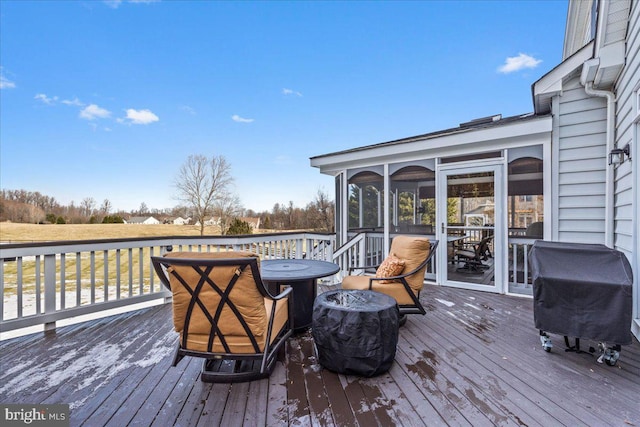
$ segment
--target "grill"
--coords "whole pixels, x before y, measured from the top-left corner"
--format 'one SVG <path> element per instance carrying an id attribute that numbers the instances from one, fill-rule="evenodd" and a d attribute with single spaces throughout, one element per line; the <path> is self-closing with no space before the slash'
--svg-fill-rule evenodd
<path id="1" fill-rule="evenodd" d="M 612 366 L 617 362 L 621 346 L 631 344 L 632 291 L 633 275 L 629 261 L 621 252 L 602 245 L 543 241 L 539 240 L 535 242 L 529 255 L 532 274 L 534 299 L 534 318 L 535 326 L 540 332 L 541 343 L 545 351 L 549 352 L 553 346 L 549 333 L 564 335 L 567 351 L 580 352 L 580 338 L 587 339 L 597 342 L 600 352 L 599 362 L 603 361 Z M 575 345 L 570 345 L 569 337 L 575 338 Z M 595 354 L 595 349 L 591 347 L 590 352 Z"/>

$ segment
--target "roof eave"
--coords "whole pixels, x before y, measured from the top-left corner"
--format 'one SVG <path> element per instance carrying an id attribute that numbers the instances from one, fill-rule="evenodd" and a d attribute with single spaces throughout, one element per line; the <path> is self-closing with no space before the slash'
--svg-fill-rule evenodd
<path id="1" fill-rule="evenodd" d="M 593 57 L 594 41 L 591 41 L 586 45 L 542 77 L 532 85 L 532 92 L 534 107 L 536 114 L 548 114 L 551 109 L 551 97 L 562 93 L 564 79 L 579 69 L 585 62 Z"/>

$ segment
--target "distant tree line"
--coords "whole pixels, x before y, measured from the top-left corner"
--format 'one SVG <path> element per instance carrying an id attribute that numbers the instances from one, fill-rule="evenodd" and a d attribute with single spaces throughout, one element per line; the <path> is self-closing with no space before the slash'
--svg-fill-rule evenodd
<path id="1" fill-rule="evenodd" d="M 8 221 L 20 223 L 81 224 L 121 223 L 133 216 L 153 216 L 162 222 L 166 219 L 178 217 L 194 217 L 192 208 L 187 206 L 178 206 L 166 209 L 150 209 L 143 201 L 138 210 L 113 212 L 112 204 L 107 198 L 98 206 L 94 198 L 86 197 L 78 204 L 72 201 L 69 205 L 62 205 L 53 197 L 25 190 L 13 190 L 1 189 L 0 194 L 0 221 Z M 224 228 L 226 234 L 247 234 L 250 229 L 240 221 L 235 221 L 240 217 L 249 217 L 260 218 L 260 228 L 274 230 L 309 230 L 327 232 L 334 232 L 334 203 L 326 194 L 319 190 L 314 199 L 304 207 L 296 207 L 291 201 L 287 204 L 276 203 L 270 211 L 257 212 L 253 210 L 238 209 L 235 201 L 229 205 L 236 205 L 235 210 L 228 206 L 229 218 Z M 222 210 L 217 210 L 211 214 L 221 214 Z"/>

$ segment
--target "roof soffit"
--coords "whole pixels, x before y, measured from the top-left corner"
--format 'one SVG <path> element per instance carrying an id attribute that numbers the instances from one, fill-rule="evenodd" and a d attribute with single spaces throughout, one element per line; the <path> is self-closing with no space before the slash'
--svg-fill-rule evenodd
<path id="1" fill-rule="evenodd" d="M 563 50 L 563 61 L 569 58 L 584 46 L 591 38 L 591 14 L 594 0 L 584 0 L 576 1 L 574 0 L 569 2 L 567 13 L 567 23 L 565 31 Z"/>
<path id="2" fill-rule="evenodd" d="M 617 0 L 615 1 L 601 1 L 600 4 L 598 24 L 595 47 L 594 57 L 599 59 L 599 65 L 595 76 L 594 85 L 596 88 L 603 89 L 611 88 L 617 78 L 623 67 L 625 62 L 625 46 L 628 28 L 629 16 L 631 3 L 630 0 Z"/>
<path id="3" fill-rule="evenodd" d="M 475 151 L 501 148 L 501 146 L 523 141 L 530 141 L 537 144 L 547 139 L 551 132 L 551 116 L 545 116 L 514 123 L 478 129 L 468 129 L 461 132 L 438 135 L 409 141 L 403 140 L 395 141 L 310 158 L 312 167 L 318 167 L 322 173 L 329 173 L 343 169 L 409 161 L 418 157 L 438 157 L 458 152 L 471 152 L 471 146 Z"/>
<path id="4" fill-rule="evenodd" d="M 561 94 L 564 81 L 575 72 L 581 68 L 584 62 L 592 58 L 593 55 L 594 41 L 593 40 L 542 77 L 532 85 L 532 89 L 534 101 L 534 106 L 536 114 L 546 114 L 550 112 L 551 106 L 551 98 L 556 95 Z"/>

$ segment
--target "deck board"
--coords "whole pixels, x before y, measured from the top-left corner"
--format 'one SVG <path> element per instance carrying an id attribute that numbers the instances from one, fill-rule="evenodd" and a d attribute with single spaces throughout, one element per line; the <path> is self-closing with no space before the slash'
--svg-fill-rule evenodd
<path id="1" fill-rule="evenodd" d="M 554 349 L 550 354 L 543 351 L 533 324 L 532 303 L 530 299 L 428 285 L 420 296 L 428 311 L 426 316 L 413 315 L 401 330 L 395 361 L 388 372 L 373 378 L 339 375 L 322 368 L 316 361 L 311 333 L 303 333 L 289 340 L 270 378 L 241 384 L 209 384 L 200 382 L 201 360 L 186 357 L 175 367 L 171 366 L 177 334 L 173 331 L 170 304 L 59 328 L 56 332 L 41 333 L 0 342 L 0 403 L 70 403 L 72 426 L 222 425 L 227 426 L 434 426 L 565 426 L 640 426 L 640 345 L 636 339 L 631 346 L 624 346 L 615 368 L 597 362 L 595 356 L 565 352 L 563 338 L 552 334 Z M 583 340 L 582 349 L 598 344 Z"/>

